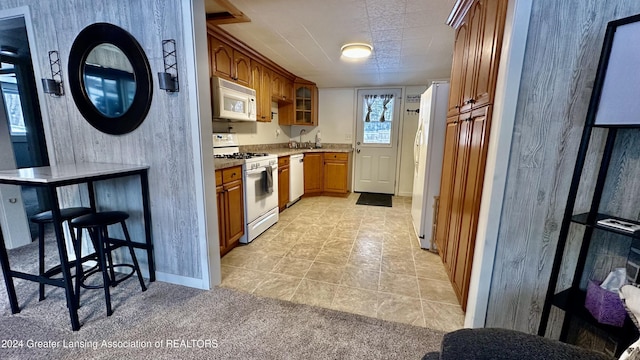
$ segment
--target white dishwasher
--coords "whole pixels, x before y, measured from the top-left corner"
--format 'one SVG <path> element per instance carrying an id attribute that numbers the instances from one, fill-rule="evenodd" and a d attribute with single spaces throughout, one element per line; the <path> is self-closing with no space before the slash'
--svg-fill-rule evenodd
<path id="1" fill-rule="evenodd" d="M 300 198 L 304 193 L 304 177 L 303 154 L 290 155 L 290 168 L 289 197 L 289 201 L 288 205 L 292 204 Z"/>

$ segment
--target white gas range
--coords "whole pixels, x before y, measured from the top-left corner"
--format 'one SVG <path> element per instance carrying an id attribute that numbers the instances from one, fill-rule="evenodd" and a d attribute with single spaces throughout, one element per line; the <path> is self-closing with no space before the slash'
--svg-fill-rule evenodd
<path id="1" fill-rule="evenodd" d="M 240 153 L 235 134 L 213 134 L 213 148 L 214 158 L 243 159 L 243 177 L 245 228 L 245 233 L 239 241 L 243 243 L 249 243 L 279 220 L 278 197 L 278 163 L 277 156 L 264 153 Z"/>

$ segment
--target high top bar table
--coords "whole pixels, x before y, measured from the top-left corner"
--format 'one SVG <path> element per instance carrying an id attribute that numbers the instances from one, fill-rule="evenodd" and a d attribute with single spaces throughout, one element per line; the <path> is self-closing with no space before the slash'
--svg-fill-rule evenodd
<path id="1" fill-rule="evenodd" d="M 0 171 L 0 184 L 20 185 L 40 187 L 45 187 L 53 202 L 52 209 L 53 222 L 60 261 L 62 279 L 58 279 L 11 270 L 6 247 L 0 234 L 0 265 L 3 272 L 11 309 L 13 314 L 20 312 L 14 285 L 13 279 L 18 278 L 64 288 L 71 321 L 72 329 L 76 332 L 80 327 L 71 276 L 70 269 L 72 265 L 68 259 L 66 245 L 60 219 L 60 206 L 56 188 L 64 186 L 86 183 L 89 195 L 90 207 L 96 212 L 96 204 L 94 188 L 94 182 L 104 180 L 132 176 L 138 176 L 140 180 L 145 234 L 145 242 L 135 242 L 134 247 L 146 250 L 150 281 L 155 282 L 155 267 L 153 257 L 153 246 L 151 232 L 151 220 L 149 200 L 148 165 L 135 165 L 104 163 L 77 163 L 71 164 Z"/>

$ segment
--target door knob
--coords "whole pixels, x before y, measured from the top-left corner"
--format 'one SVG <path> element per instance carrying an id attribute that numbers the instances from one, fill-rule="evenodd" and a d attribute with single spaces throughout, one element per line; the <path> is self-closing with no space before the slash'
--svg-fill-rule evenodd
<path id="1" fill-rule="evenodd" d="M 356 151 L 357 153 L 361 153 L 359 152 L 362 150 L 358 149 Z"/>

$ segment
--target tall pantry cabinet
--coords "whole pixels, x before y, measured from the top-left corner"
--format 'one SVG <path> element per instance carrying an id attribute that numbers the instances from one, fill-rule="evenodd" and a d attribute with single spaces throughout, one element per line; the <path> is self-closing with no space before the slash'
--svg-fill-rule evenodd
<path id="1" fill-rule="evenodd" d="M 457 0 L 447 23 L 456 29 L 446 132 L 445 137 L 445 147 L 436 230 L 436 244 L 448 275 L 462 307 L 466 311 L 467 300 L 483 182 L 497 74 L 506 14 L 507 0 Z"/>

